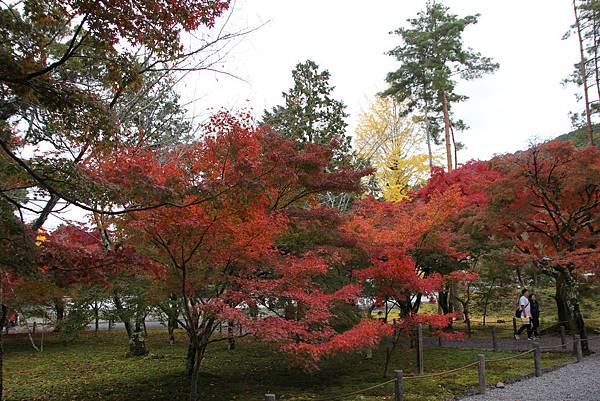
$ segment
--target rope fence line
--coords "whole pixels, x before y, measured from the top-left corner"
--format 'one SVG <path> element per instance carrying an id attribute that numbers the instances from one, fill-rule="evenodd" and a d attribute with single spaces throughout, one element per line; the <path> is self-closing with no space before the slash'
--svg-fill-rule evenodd
<path id="1" fill-rule="evenodd" d="M 354 395 L 358 395 L 371 390 L 382 387 L 386 385 L 391 383 L 396 382 L 396 379 L 392 379 L 385 382 L 374 385 L 370 387 L 359 390 L 353 392 L 330 397 L 313 400 L 310 401 L 332 401 L 337 400 L 343 398 L 349 397 Z"/>
<path id="2" fill-rule="evenodd" d="M 417 375 L 403 376 L 404 381 L 405 380 L 426 379 L 429 378 L 450 375 L 467 369 L 479 364 L 478 361 L 460 367 L 445 371 L 439 372 L 423 375 Z M 368 391 L 396 382 L 396 379 L 392 379 L 387 381 L 380 383 L 370 387 L 359 390 L 349 393 L 313 400 L 310 401 L 331 401 L 352 396 L 361 394 Z M 529 351 L 525 353 L 532 352 Z"/>
<path id="3" fill-rule="evenodd" d="M 555 350 L 555 349 L 567 347 L 569 344 L 573 344 L 574 342 L 570 340 L 564 344 L 560 344 L 555 346 L 550 346 L 541 348 L 542 351 L 548 351 Z"/>
<path id="4" fill-rule="evenodd" d="M 403 376 L 403 380 L 409 380 L 426 379 L 434 377 L 447 376 L 473 367 L 479 365 L 479 361 L 477 361 L 463 366 L 445 371 L 422 375 L 415 375 Z M 392 379 L 387 381 L 356 391 L 339 395 L 313 400 L 311 401 L 332 401 L 360 394 L 396 382 L 396 379 Z M 532 353 L 533 349 L 519 354 L 504 358 L 492 359 L 486 359 L 485 362 L 495 362 L 517 358 Z"/>
<path id="5" fill-rule="evenodd" d="M 406 380 L 419 379 L 424 379 L 434 377 L 450 375 L 477 365 L 480 363 L 478 361 L 463 366 L 461 367 L 442 372 L 438 372 L 424 375 L 414 375 L 406 376 L 402 377 Z"/>
<path id="6" fill-rule="evenodd" d="M 499 358 L 487 359 L 483 354 L 479 355 L 478 361 L 456 368 L 441 372 L 403 376 L 400 370 L 397 377 L 375 385 L 352 392 L 313 400 L 311 401 L 333 401 L 361 394 L 371 390 L 377 389 L 392 383 L 396 383 L 396 399 L 402 400 L 403 395 L 402 384 L 402 380 L 411 380 L 426 379 L 436 377 L 447 376 L 473 367 L 478 365 L 479 371 L 479 377 L 480 391 L 482 394 L 486 392 L 485 368 L 485 364 L 517 359 L 529 354 L 534 353 L 534 358 L 535 372 L 536 376 L 540 376 L 542 371 L 541 366 L 541 352 L 568 346 L 572 344 L 577 344 L 577 361 L 581 362 L 581 342 L 599 340 L 600 336 L 595 336 L 583 339 L 579 338 L 571 339 L 559 345 L 541 348 L 538 344 L 534 344 L 534 348 L 517 354 Z M 275 396 L 271 394 L 266 394 L 265 401 L 276 401 Z"/>
<path id="7" fill-rule="evenodd" d="M 403 380 L 407 380 L 426 379 L 434 377 L 444 376 L 453 374 L 470 368 L 479 364 L 478 361 L 457 368 L 441 372 L 439 372 L 423 375 L 417 375 L 403 376 Z M 397 381 L 397 379 L 393 379 L 380 383 L 370 387 L 355 391 L 350 393 L 318 399 L 310 401 L 332 401 L 352 396 L 361 394 L 374 389 L 379 388 Z"/>
<path id="8" fill-rule="evenodd" d="M 518 354 L 516 355 L 512 355 L 508 357 L 497 358 L 493 359 L 485 359 L 485 362 L 488 363 L 504 361 L 518 358 L 531 353 L 535 351 L 535 349 L 532 349 Z"/>

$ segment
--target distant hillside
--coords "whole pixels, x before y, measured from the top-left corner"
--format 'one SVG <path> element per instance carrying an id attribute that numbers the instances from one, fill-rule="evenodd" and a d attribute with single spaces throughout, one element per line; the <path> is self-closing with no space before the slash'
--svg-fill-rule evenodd
<path id="1" fill-rule="evenodd" d="M 576 147 L 583 147 L 587 146 L 588 142 L 587 132 L 585 128 L 581 128 L 570 132 L 566 134 L 561 135 L 556 138 L 557 140 L 568 141 L 572 142 Z M 594 129 L 594 141 L 597 147 L 600 148 L 600 125 L 595 125 L 593 129 Z"/>

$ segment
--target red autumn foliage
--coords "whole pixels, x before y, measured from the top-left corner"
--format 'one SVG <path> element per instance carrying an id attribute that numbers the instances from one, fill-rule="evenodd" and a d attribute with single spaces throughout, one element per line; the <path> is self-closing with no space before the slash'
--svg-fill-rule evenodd
<path id="1" fill-rule="evenodd" d="M 236 197 L 236 193 L 245 191 L 250 194 L 258 193 L 271 209 L 287 208 L 316 194 L 327 191 L 338 192 L 358 192 L 362 190 L 361 178 L 370 173 L 371 169 L 328 169 L 333 152 L 331 147 L 305 143 L 301 150 L 296 143 L 269 131 L 267 127 L 255 128 L 249 114 L 235 115 L 225 112 L 219 112 L 203 127 L 204 139 L 188 145 L 183 145 L 166 151 L 124 146 L 108 154 L 87 161 L 85 173 L 91 182 L 99 182 L 103 188 L 115 189 L 106 194 L 106 201 L 126 206 L 132 204 L 146 204 L 153 208 L 166 205 L 179 207 L 215 201 L 219 198 Z"/>
<path id="2" fill-rule="evenodd" d="M 398 203 L 377 201 L 373 199 L 366 200 L 358 205 L 347 227 L 359 240 L 359 245 L 370 255 L 371 267 L 358 272 L 356 276 L 363 280 L 373 280 L 377 285 L 376 296 L 380 301 L 387 298 L 397 301 L 406 301 L 418 294 L 424 296 L 431 295 L 442 286 L 442 275 L 435 273 L 425 274 L 416 263 L 411 252 L 424 246 L 428 241 L 428 237 L 433 235 L 446 225 L 448 219 L 456 210 L 445 206 L 451 204 L 458 208 L 463 204 L 457 190 L 449 190 L 442 195 L 433 192 L 429 194 L 427 201 L 420 199 Z M 403 314 L 409 314 L 410 310 L 405 310 Z M 447 249 L 452 249 L 447 243 Z"/>
<path id="3" fill-rule="evenodd" d="M 363 348 L 371 348 L 376 346 L 379 342 L 382 336 L 390 335 L 393 331 L 392 327 L 382 322 L 375 322 L 368 320 L 363 320 L 351 329 L 347 331 L 332 337 L 327 341 L 322 343 L 298 343 L 290 342 L 282 346 L 282 350 L 293 355 L 299 360 L 303 360 L 310 364 L 309 366 L 317 366 L 318 362 L 323 358 L 337 353 L 353 351 Z"/>
<path id="4" fill-rule="evenodd" d="M 120 153 L 89 163 L 89 173 L 123 191 L 119 202 L 124 205 L 131 199 L 140 204 L 140 199 L 158 201 L 165 206 L 135 211 L 115 221 L 149 258 L 158 262 L 165 267 L 164 292 L 177 295 L 182 302 L 184 326 L 189 336 L 192 350 L 188 357 L 188 366 L 193 377 L 197 378 L 199 364 L 218 324 L 227 321 L 242 325 L 245 332 L 275 344 L 306 368 L 313 369 L 321 358 L 336 352 L 373 345 L 388 329 L 373 321 L 364 321 L 344 332 L 338 332 L 332 327 L 333 309 L 340 305 L 354 305 L 361 291 L 359 285 L 348 283 L 332 291 L 317 280 L 340 255 L 324 248 L 293 255 L 279 248 L 278 241 L 289 229 L 292 221 L 299 224 L 317 202 L 316 195 L 326 191 L 357 191 L 361 189 L 360 180 L 369 170 L 336 169 L 331 165 L 332 151 L 329 147 L 309 144 L 303 146 L 270 132 L 265 128 L 255 128 L 248 117 L 219 113 L 205 127 L 203 140 L 168 151 L 123 149 Z M 336 218 L 328 212 L 317 208 L 316 214 Z"/>
<path id="5" fill-rule="evenodd" d="M 600 266 L 600 227 L 598 223 L 600 214 L 600 151 L 594 148 L 577 149 L 568 143 L 556 141 L 533 147 L 526 151 L 497 158 L 491 161 L 491 165 L 502 173 L 502 178 L 490 188 L 494 201 L 488 211 L 499 233 L 514 240 L 516 252 L 512 255 L 515 262 L 525 263 L 532 262 L 540 269 L 550 271 L 555 267 L 570 266 L 570 270 L 583 273 L 597 271 Z"/>
<path id="6" fill-rule="evenodd" d="M 49 277 L 53 284 L 63 288 L 72 284 L 96 284 L 100 283 L 108 286 L 110 277 L 123 270 L 132 276 L 138 272 L 156 273 L 157 265 L 136 253 L 134 249 L 129 246 L 120 246 L 118 250 L 108 251 L 103 247 L 99 232 L 81 227 L 62 225 L 49 234 L 44 241 L 40 243 L 37 249 L 36 256 L 40 274 L 44 277 Z"/>
<path id="7" fill-rule="evenodd" d="M 122 46 L 142 44 L 151 49 L 166 56 L 172 56 L 181 51 L 180 42 L 180 33 L 193 31 L 202 26 L 210 28 L 214 26 L 215 20 L 227 10 L 231 0 L 147 0 L 134 2 L 123 0 L 60 0 L 52 4 L 54 8 L 50 14 L 46 8 L 37 5 L 29 8 L 39 24 L 50 23 L 52 15 L 58 14 L 66 16 L 76 23 L 83 23 L 86 32 L 109 45 L 118 45 Z"/>
<path id="8" fill-rule="evenodd" d="M 529 265 L 552 278 L 556 285 L 556 300 L 560 322 L 568 322 L 571 329 L 585 339 L 586 335 L 585 326 L 579 303 L 578 284 L 596 279 L 600 265 L 600 225 L 600 151 L 594 148 L 578 149 L 567 142 L 555 141 L 533 146 L 524 151 L 495 157 L 492 161 L 472 163 L 449 174 L 432 179 L 430 186 L 441 188 L 456 186 L 464 196 L 467 205 L 457 216 L 453 230 L 459 234 L 457 246 L 474 260 L 491 245 L 506 252 L 508 261 L 520 266 Z M 453 278 L 451 274 L 447 278 L 456 282 L 466 277 Z M 429 192 L 428 188 L 420 192 L 421 196 L 428 196 Z M 587 351 L 587 341 L 581 344 Z"/>
<path id="9" fill-rule="evenodd" d="M 458 191 L 459 195 L 470 205 L 477 206 L 483 206 L 489 201 L 489 195 L 487 191 L 490 185 L 500 177 L 500 173 L 491 168 L 490 164 L 486 162 L 474 161 L 470 161 L 459 168 L 448 173 L 440 168 L 436 168 L 431 178 L 425 186 L 417 191 L 414 196 L 418 198 L 427 200 L 436 194 L 442 194 L 449 190 L 453 190 Z M 456 205 L 452 203 L 447 203 L 447 208 L 457 211 L 464 207 L 465 203 Z"/>

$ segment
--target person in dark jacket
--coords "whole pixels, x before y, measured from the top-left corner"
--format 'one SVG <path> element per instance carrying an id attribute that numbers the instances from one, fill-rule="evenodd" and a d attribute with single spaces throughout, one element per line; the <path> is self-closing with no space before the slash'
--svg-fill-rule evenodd
<path id="1" fill-rule="evenodd" d="M 529 299 L 530 299 L 532 320 L 532 330 L 534 338 L 535 338 L 539 337 L 538 328 L 539 328 L 540 320 L 539 321 L 540 313 L 539 304 L 536 298 L 535 294 L 531 293 Z"/>

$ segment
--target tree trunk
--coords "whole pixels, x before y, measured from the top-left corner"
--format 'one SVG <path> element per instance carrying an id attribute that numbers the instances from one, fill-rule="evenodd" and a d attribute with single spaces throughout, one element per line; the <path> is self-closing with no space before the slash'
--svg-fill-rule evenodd
<path id="1" fill-rule="evenodd" d="M 96 335 L 99 331 L 99 307 L 98 302 L 94 302 L 93 310 L 94 312 L 95 331 Z"/>
<path id="2" fill-rule="evenodd" d="M 168 336 L 170 345 L 173 345 L 175 342 L 175 336 L 174 332 L 179 326 L 178 317 L 179 319 L 180 310 L 177 297 L 175 294 L 171 294 L 166 302 L 158 305 L 162 312 L 166 315 L 167 321 Z"/>
<path id="3" fill-rule="evenodd" d="M 236 345 L 234 333 L 233 323 L 232 321 L 228 321 L 227 329 L 228 341 L 228 350 L 234 350 Z"/>
<path id="4" fill-rule="evenodd" d="M 383 378 L 387 380 L 389 373 L 389 368 L 392 356 L 398 344 L 400 339 L 401 331 L 395 329 L 391 336 L 386 337 L 386 354 L 384 364 Z"/>
<path id="5" fill-rule="evenodd" d="M 33 223 L 30 227 L 32 231 L 36 232 L 41 228 L 48 218 L 60 199 L 61 198 L 53 193 L 36 220 Z"/>
<path id="6" fill-rule="evenodd" d="M 132 357 L 137 356 L 146 356 L 149 352 L 145 342 L 145 334 L 143 324 L 143 320 L 136 317 L 134 326 L 135 330 L 131 331 L 131 326 L 129 323 L 130 330 L 128 331 L 129 341 L 129 349 L 128 356 Z"/>
<path id="7" fill-rule="evenodd" d="M 199 383 L 201 362 L 202 362 L 206 348 L 206 344 L 200 344 L 195 347 L 194 354 L 194 359 L 191 372 L 190 379 L 190 401 L 199 401 Z"/>
<path id="8" fill-rule="evenodd" d="M 294 305 L 290 302 L 287 302 L 284 307 L 284 316 L 285 320 L 295 320 L 296 312 Z"/>
<path id="9" fill-rule="evenodd" d="M 584 50 L 584 46 L 576 1 L 577 0 L 573 0 L 573 6 L 575 17 L 575 26 L 577 31 L 580 51 L 580 75 L 582 80 L 584 95 L 586 118 L 586 125 L 588 136 L 588 144 L 590 147 L 594 147 L 593 129 L 591 121 L 591 114 L 588 87 L 586 60 Z"/>
<path id="10" fill-rule="evenodd" d="M 439 291 L 438 294 L 438 302 L 443 314 L 447 314 L 452 313 L 452 309 L 451 304 L 448 300 L 449 296 L 449 292 L 447 291 Z"/>
<path id="11" fill-rule="evenodd" d="M 455 137 L 454 133 L 454 129 L 452 125 L 450 125 L 451 136 L 454 153 L 454 168 L 457 169 L 458 167 L 458 158 L 457 153 L 458 149 L 457 149 Z"/>
<path id="12" fill-rule="evenodd" d="M 556 280 L 556 295 L 557 305 L 562 304 L 559 308 L 565 314 L 566 320 L 561 320 L 561 322 L 566 321 L 572 333 L 577 333 L 582 340 L 581 344 L 583 353 L 590 354 L 585 327 L 585 323 L 581 313 L 578 293 L 575 279 L 567 267 L 560 270 Z"/>
<path id="13" fill-rule="evenodd" d="M 150 352 L 146 346 L 143 330 L 136 330 L 129 335 L 129 351 L 127 355 L 131 357 L 140 356 L 145 356 Z"/>
<path id="14" fill-rule="evenodd" d="M 188 348 L 186 356 L 186 373 L 191 380 L 194 365 L 195 363 L 196 351 L 197 347 L 194 341 L 190 337 L 188 344 Z M 189 332 L 188 335 L 189 337 Z"/>
<path id="15" fill-rule="evenodd" d="M 557 285 L 555 297 L 554 297 L 556 302 L 559 325 L 564 326 L 569 332 L 571 329 L 568 322 L 568 317 L 567 306 L 566 302 L 562 297 Z"/>
<path id="16" fill-rule="evenodd" d="M 517 277 L 519 284 L 521 287 L 525 287 L 525 285 L 522 276 L 522 272 L 520 268 L 518 267 L 515 268 L 515 269 Z"/>
<path id="17" fill-rule="evenodd" d="M 592 17 L 593 21 L 593 44 L 592 44 L 594 51 L 594 67 L 595 79 L 598 101 L 600 101 L 600 74 L 598 60 L 600 56 L 598 52 L 599 47 L 600 43 L 599 44 L 598 30 L 599 28 L 598 23 L 598 19 L 600 16 L 595 10 Z"/>
<path id="18" fill-rule="evenodd" d="M 496 279 L 493 279 L 490 284 L 489 288 L 485 296 L 484 306 L 483 317 L 483 326 L 487 325 L 486 324 L 487 313 L 491 294 L 495 280 Z"/>
<path id="19" fill-rule="evenodd" d="M 458 283 L 454 282 L 450 283 L 450 295 L 452 306 L 453 311 L 459 312 L 458 313 L 457 320 L 464 320 L 464 315 L 462 310 L 462 306 L 458 298 Z"/>
<path id="20" fill-rule="evenodd" d="M 470 339 L 472 336 L 471 324 L 470 317 L 469 309 L 467 304 L 465 304 L 463 308 L 464 313 L 464 317 L 467 330 L 467 334 Z"/>
<path id="21" fill-rule="evenodd" d="M 175 342 L 175 337 L 174 332 L 178 325 L 176 316 L 174 319 L 172 316 L 169 316 L 167 322 L 168 334 L 170 346 L 171 344 L 172 346 Z"/>
<path id="22" fill-rule="evenodd" d="M 54 305 L 56 316 L 56 323 L 54 328 L 54 332 L 58 332 L 61 331 L 61 327 L 64 320 L 65 309 L 65 305 L 63 300 L 61 298 L 57 298 L 55 299 L 54 300 Z"/>
<path id="23" fill-rule="evenodd" d="M 372 305 L 368 307 L 367 312 L 368 318 L 371 319 L 373 318 L 373 312 L 376 307 L 376 305 L 374 302 Z"/>
<path id="24" fill-rule="evenodd" d="M 418 294 L 417 294 L 415 299 L 414 304 L 411 305 L 411 312 L 415 314 L 418 314 L 420 308 L 422 301 L 421 303 L 422 294 L 420 293 Z"/>
<path id="25" fill-rule="evenodd" d="M 190 401 L 198 401 L 200 397 L 199 390 L 200 368 L 209 342 L 210 334 L 213 330 L 214 321 L 212 321 L 200 331 L 204 334 L 200 335 L 195 331 L 190 331 L 189 327 L 187 328 L 187 332 L 189 340 L 186 364 L 186 369 L 190 382 Z"/>
<path id="26" fill-rule="evenodd" d="M 428 153 L 428 158 L 430 174 L 431 176 L 433 173 L 433 164 L 432 147 L 431 143 L 430 124 L 428 114 L 428 106 L 426 103 L 424 114 L 425 121 L 426 137 Z"/>
<path id="27" fill-rule="evenodd" d="M 392 355 L 398 344 L 400 340 L 401 332 L 400 328 L 394 327 L 393 335 L 387 338 L 386 350 L 386 354 L 384 364 L 384 368 L 383 377 L 387 378 L 389 374 L 389 367 Z M 417 294 L 415 300 L 414 305 L 409 298 L 405 301 L 399 301 L 398 304 L 400 312 L 400 318 L 406 317 L 413 313 L 417 313 L 421 303 L 421 294 Z M 411 338 L 411 348 L 413 343 Z M 394 323 L 397 321 L 394 319 Z"/>
<path id="28" fill-rule="evenodd" d="M 388 321 L 388 317 L 390 310 L 390 309 L 388 305 L 388 299 L 386 298 L 384 302 L 384 323 L 387 323 Z"/>
<path id="29" fill-rule="evenodd" d="M 386 354 L 384 364 L 383 378 L 387 380 L 389 373 L 389 365 L 391 360 L 391 356 L 395 347 L 395 340 L 391 339 L 385 341 L 389 342 L 390 343 L 386 345 Z"/>
<path id="30" fill-rule="evenodd" d="M 443 107 L 444 125 L 445 137 L 445 141 L 447 160 L 447 171 L 450 172 L 453 170 L 452 151 L 451 147 L 450 120 L 448 104 L 447 96 L 445 92 L 441 92 L 442 102 Z"/>
<path id="31" fill-rule="evenodd" d="M 170 325 L 168 325 L 168 333 L 169 343 L 170 345 L 174 345 L 175 344 L 174 327 Z"/>
<path id="32" fill-rule="evenodd" d="M 296 318 L 296 320 L 300 321 L 304 319 L 306 315 L 306 303 L 299 301 L 297 305 Z"/>
<path id="33" fill-rule="evenodd" d="M 113 294 L 113 302 L 115 306 L 115 310 L 116 314 L 123 323 L 128 337 L 129 349 L 127 356 L 133 357 L 136 356 L 146 356 L 149 352 L 145 342 L 145 338 L 143 330 L 142 320 L 139 318 L 139 314 L 136 313 L 133 324 L 123 307 L 121 300 L 117 294 Z"/>

